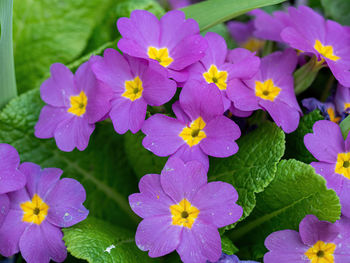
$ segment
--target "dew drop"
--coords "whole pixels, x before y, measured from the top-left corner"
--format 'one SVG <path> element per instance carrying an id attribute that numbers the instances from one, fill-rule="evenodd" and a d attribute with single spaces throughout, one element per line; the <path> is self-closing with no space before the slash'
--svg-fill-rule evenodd
<path id="1" fill-rule="evenodd" d="M 63 220 L 66 222 L 68 222 L 72 220 L 72 216 L 68 213 L 65 213 L 63 217 Z"/>

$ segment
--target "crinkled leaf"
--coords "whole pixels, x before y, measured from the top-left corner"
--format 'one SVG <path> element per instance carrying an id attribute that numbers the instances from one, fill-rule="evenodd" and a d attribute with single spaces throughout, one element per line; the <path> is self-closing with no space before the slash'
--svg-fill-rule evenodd
<path id="1" fill-rule="evenodd" d="M 232 255 L 239 251 L 238 250 L 238 249 L 227 236 L 222 236 L 221 239 L 222 248 L 222 252 L 228 255 Z"/>
<path id="2" fill-rule="evenodd" d="M 131 222 L 137 222 L 137 218 L 130 209 L 128 204 L 127 197 L 130 194 L 137 191 L 137 180 L 125 157 L 123 137 L 115 133 L 111 124 L 100 123 L 90 139 L 89 146 L 85 151 L 81 152 L 77 150 L 68 153 L 60 151 L 57 147 L 53 139 L 44 140 L 34 137 L 34 126 L 38 118 L 40 110 L 43 104 L 39 96 L 39 91 L 36 89 L 20 96 L 9 103 L 0 114 L 0 142 L 12 144 L 19 152 L 22 161 L 34 162 L 44 167 L 55 167 L 63 169 L 64 176 L 74 178 L 83 184 L 87 192 L 87 200 L 85 204 L 92 215 L 129 228 L 134 226 Z"/>
<path id="3" fill-rule="evenodd" d="M 117 227 L 101 220 L 91 217 L 88 218 L 88 219 L 70 228 L 63 229 L 64 235 L 63 241 L 64 240 L 68 250 L 72 255 L 78 258 L 87 260 L 88 262 L 95 263 L 124 263 L 147 262 L 158 262 L 158 260 L 152 259 L 146 253 L 139 250 L 135 244 L 134 237 L 134 233 L 119 227 Z"/>
<path id="4" fill-rule="evenodd" d="M 255 193 L 261 192 L 274 178 L 278 163 L 284 153 L 285 145 L 285 136 L 282 130 L 273 123 L 268 122 L 257 129 L 239 139 L 238 141 L 239 149 L 238 153 L 228 158 L 219 158 L 211 159 L 209 174 L 209 181 L 224 181 L 230 183 L 235 187 L 239 194 L 238 204 L 242 206 L 244 211 L 242 219 L 249 215 L 255 206 Z M 229 229 L 233 227 L 232 225 L 225 228 Z"/>
<path id="5" fill-rule="evenodd" d="M 93 0 L 86 1 L 81 0 L 14 0 L 14 51 L 18 89 L 20 93 L 34 88 L 39 85 L 38 81 L 48 72 L 51 64 L 57 62 L 68 64 L 80 56 L 85 48 L 95 25 L 101 20 L 107 8 L 105 1 Z"/>
<path id="6" fill-rule="evenodd" d="M 350 1 L 346 0 L 321 0 L 326 15 L 340 23 L 346 25 L 350 25 Z"/>
<path id="7" fill-rule="evenodd" d="M 133 169 L 133 170 L 139 179 L 146 174 L 159 174 L 163 168 L 167 160 L 167 157 L 159 157 L 155 155 L 151 152 L 147 150 L 142 146 L 142 142 L 144 135 L 140 132 L 136 134 L 132 134 L 129 132 L 123 136 L 125 136 L 125 151 L 129 164 Z"/>
<path id="8" fill-rule="evenodd" d="M 307 214 L 315 214 L 319 219 L 334 222 L 340 217 L 340 212 L 341 208 L 338 197 L 333 190 L 327 189 L 325 179 L 321 176 L 315 173 L 314 168 L 307 164 L 294 160 L 282 160 L 278 166 L 275 178 L 263 193 L 257 194 L 257 198 L 256 206 L 252 214 L 243 222 L 239 223 L 230 235 L 234 242 L 240 245 L 257 246 L 263 246 L 264 239 L 272 232 L 285 229 L 290 229 L 297 230 L 300 222 Z"/>
<path id="9" fill-rule="evenodd" d="M 304 144 L 304 136 L 308 133 L 313 133 L 312 127 L 316 121 L 324 119 L 318 110 L 312 112 L 303 116 L 301 119 L 297 130 L 290 134 L 286 134 L 286 150 L 284 158 L 293 158 L 306 163 L 310 163 L 316 160 L 306 148 Z"/>

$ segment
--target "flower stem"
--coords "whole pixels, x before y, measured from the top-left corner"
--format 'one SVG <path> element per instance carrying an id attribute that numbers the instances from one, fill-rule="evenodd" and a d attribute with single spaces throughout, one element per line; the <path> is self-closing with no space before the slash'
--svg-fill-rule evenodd
<path id="1" fill-rule="evenodd" d="M 12 28 L 13 0 L 1 0 L 0 3 L 0 67 L 0 109 L 11 99 L 17 96 L 17 92 L 15 74 L 14 62 L 13 51 Z"/>

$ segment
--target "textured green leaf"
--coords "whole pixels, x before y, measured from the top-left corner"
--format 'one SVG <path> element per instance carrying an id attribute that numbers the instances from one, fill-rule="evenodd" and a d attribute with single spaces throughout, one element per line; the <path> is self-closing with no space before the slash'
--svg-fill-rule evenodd
<path id="1" fill-rule="evenodd" d="M 323 4 L 324 11 L 326 15 L 340 23 L 346 25 L 350 25 L 350 1 L 346 0 L 321 0 L 322 6 Z"/>
<path id="2" fill-rule="evenodd" d="M 94 0 L 84 1 L 86 0 L 14 0 L 14 51 L 18 89 L 20 93 L 33 88 L 40 84 L 38 82 L 44 75 L 48 71 L 51 64 L 57 62 L 67 64 L 79 57 L 86 46 L 95 24 L 99 22 L 108 7 L 104 5 L 104 1 Z"/>
<path id="3" fill-rule="evenodd" d="M 284 158 L 293 158 L 306 163 L 310 163 L 316 160 L 311 154 L 306 148 L 304 144 L 304 136 L 308 133 L 313 133 L 312 127 L 316 121 L 324 119 L 318 110 L 312 112 L 303 116 L 301 119 L 297 130 L 290 134 L 286 134 L 286 150 Z"/>
<path id="4" fill-rule="evenodd" d="M 92 35 L 89 40 L 87 47 L 84 53 L 88 52 L 97 48 L 105 43 L 113 40 L 120 35 L 117 29 L 116 25 L 116 21 L 121 17 L 129 17 L 131 12 L 137 9 L 141 10 L 146 10 L 155 14 L 156 16 L 161 17 L 164 13 L 164 11 L 156 0 L 132 0 L 134 1 L 126 0 L 119 0 L 117 1 L 113 0 L 109 0 L 109 8 L 105 13 L 103 19 L 94 29 Z"/>
<path id="5" fill-rule="evenodd" d="M 265 191 L 257 195 L 257 201 L 256 206 L 252 214 L 243 222 L 238 224 L 230 234 L 231 239 L 236 243 L 241 244 L 246 242 L 250 245 L 263 244 L 264 239 L 272 232 L 284 229 L 292 229 L 297 230 L 300 222 L 307 214 L 314 214 L 321 220 L 325 220 L 333 222 L 339 219 L 341 207 L 339 202 L 339 198 L 333 190 L 327 189 L 325 179 L 321 176 L 315 173 L 314 168 L 304 163 L 294 160 L 284 160 L 279 163 L 275 178 L 265 190 Z"/>
<path id="6" fill-rule="evenodd" d="M 251 0 L 247 1 L 237 0 L 217 0 L 213 1 L 204 1 L 181 9 L 186 13 L 186 17 L 195 19 L 199 24 L 201 31 L 207 30 L 211 27 L 224 22 L 232 19 L 236 17 L 254 9 L 262 7 L 280 3 L 286 0 Z"/>
<path id="7" fill-rule="evenodd" d="M 222 252 L 228 255 L 232 255 L 239 251 L 238 250 L 238 249 L 227 236 L 222 236 L 221 239 L 222 248 Z"/>
<path id="8" fill-rule="evenodd" d="M 89 217 L 88 219 L 70 228 L 63 229 L 65 242 L 68 250 L 72 255 L 78 258 L 87 260 L 88 262 L 95 263 L 125 263 L 148 262 L 159 262 L 148 257 L 147 253 L 143 252 L 136 247 L 134 239 L 134 233 L 128 231 L 92 217 Z"/>
<path id="9" fill-rule="evenodd" d="M 126 227 L 133 227 L 132 223 L 138 220 L 129 207 L 127 200 L 127 196 L 132 193 L 137 191 L 137 180 L 132 170 L 128 165 L 124 151 L 124 142 L 122 136 L 116 134 L 113 129 L 112 125 L 104 123 L 99 124 L 90 140 L 89 146 L 85 151 L 81 152 L 77 150 L 68 153 L 60 151 L 57 147 L 53 139 L 45 140 L 37 139 L 34 135 L 34 126 L 38 118 L 40 110 L 44 103 L 40 100 L 38 88 L 24 94 L 10 102 L 0 114 L 0 142 L 12 144 L 19 152 L 22 161 L 27 161 L 34 162 L 44 167 L 57 167 L 63 169 L 64 176 L 74 178 L 80 181 L 84 186 L 87 191 L 87 200 L 85 204 L 90 211 L 91 215 L 113 222 Z"/>
<path id="10" fill-rule="evenodd" d="M 239 198 L 238 203 L 243 207 L 244 213 L 242 219 L 249 215 L 255 206 L 255 193 L 261 192 L 274 178 L 278 163 L 284 153 L 285 145 L 285 137 L 283 131 L 273 123 L 267 122 L 256 130 L 244 136 L 238 140 L 239 152 L 231 157 L 222 159 L 216 158 L 211 160 L 209 175 L 209 181 L 224 181 L 230 183 L 235 187 L 239 194 Z M 232 228 L 230 225 L 227 229 Z"/>
<path id="11" fill-rule="evenodd" d="M 146 174 L 159 174 L 163 168 L 167 160 L 167 157 L 159 157 L 155 155 L 151 152 L 147 150 L 142 146 L 142 142 L 144 135 L 140 132 L 136 134 L 133 134 L 129 132 L 123 136 L 125 136 L 125 152 L 130 165 L 133 169 L 138 178 L 140 178 Z"/>

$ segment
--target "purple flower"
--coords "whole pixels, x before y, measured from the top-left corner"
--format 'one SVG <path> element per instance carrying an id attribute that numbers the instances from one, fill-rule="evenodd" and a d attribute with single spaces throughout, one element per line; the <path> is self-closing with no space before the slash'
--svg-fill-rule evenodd
<path id="1" fill-rule="evenodd" d="M 173 110 L 177 118 L 176 119 L 160 114 L 156 114 L 146 120 L 142 128 L 142 132 L 147 135 L 143 140 L 143 146 L 158 156 L 167 156 L 171 155 L 181 158 L 184 162 L 195 160 L 201 162 L 208 170 L 209 166 L 208 154 L 215 157 L 227 157 L 235 154 L 238 150 L 238 146 L 235 141 L 241 134 L 238 126 L 231 120 L 223 115 L 224 109 L 220 93 L 215 84 L 203 84 L 197 81 L 192 81 L 186 83 L 180 95 L 180 102 L 176 102 L 173 106 Z"/>
<path id="2" fill-rule="evenodd" d="M 243 210 L 236 203 L 238 195 L 232 185 L 222 182 L 215 182 L 207 183 L 206 171 L 201 164 L 195 161 L 185 163 L 176 157 L 168 161 L 161 175 L 153 174 L 145 175 L 140 181 L 139 186 L 140 192 L 129 196 L 130 205 L 133 211 L 143 219 L 138 227 L 135 238 L 137 246 L 144 251 L 149 251 L 149 257 L 159 257 L 176 250 L 184 263 L 204 263 L 208 260 L 216 262 L 221 256 L 221 244 L 220 235 L 217 229 L 235 222 L 242 216 Z"/>
<path id="3" fill-rule="evenodd" d="M 265 241 L 265 245 L 270 251 L 264 255 L 264 263 L 305 263 L 310 262 L 315 263 L 348 262 L 350 255 L 350 238 L 349 231 L 342 227 L 346 226 L 341 222 L 343 219 L 334 224 L 324 221 L 320 221 L 313 215 L 307 215 L 301 222 L 299 226 L 299 232 L 292 230 L 284 230 L 275 232 L 268 236 Z"/>
<path id="4" fill-rule="evenodd" d="M 271 15 L 260 9 L 259 9 L 254 12 L 255 17 L 254 24 L 255 29 L 254 34 L 257 38 L 280 42 L 284 42 L 280 35 L 283 29 L 287 28 L 291 24 L 290 19 L 288 13 L 281 11 L 276 11 Z"/>
<path id="5" fill-rule="evenodd" d="M 19 171 L 18 169 L 20 162 L 20 158 L 15 148 L 8 144 L 0 144 L 0 205 L 0 226 L 2 225 L 9 210 L 10 206 L 9 197 L 5 194 L 23 188 L 26 182 L 26 178 L 24 174 Z"/>
<path id="6" fill-rule="evenodd" d="M 345 114 L 345 118 L 350 112 L 350 89 L 349 87 L 345 87 L 340 84 L 338 84 L 334 100 L 335 106 L 336 104 L 336 109 L 340 116 L 344 116 Z"/>
<path id="7" fill-rule="evenodd" d="M 88 215 L 88 211 L 82 204 L 85 199 L 85 191 L 81 184 L 75 180 L 69 178 L 59 179 L 62 173 L 61 169 L 53 168 L 41 169 L 38 165 L 31 163 L 24 163 L 19 166 L 19 171 L 26 175 L 27 182 L 26 187 L 8 194 L 10 201 L 10 210 L 0 230 L 0 253 L 6 257 L 10 256 L 20 251 L 24 259 L 29 263 L 47 263 L 51 260 L 58 262 L 62 262 L 66 257 L 67 252 L 63 241 L 62 240 L 63 235 L 60 228 L 65 227 L 69 227 L 85 219 Z"/>
<path id="8" fill-rule="evenodd" d="M 340 128 L 336 123 L 326 120 L 321 120 L 314 123 L 313 130 L 314 133 L 305 135 L 304 139 L 304 143 L 306 147 L 310 152 L 319 162 L 312 162 L 311 165 L 315 168 L 316 172 L 324 177 L 327 182 L 327 187 L 331 188 L 338 194 L 342 208 L 342 213 L 350 218 L 350 136 L 344 141 Z"/>
<path id="9" fill-rule="evenodd" d="M 92 67 L 97 79 L 103 83 L 103 85 L 113 90 L 113 93 L 109 115 L 112 120 L 116 132 L 122 134 L 130 129 L 134 134 L 140 130 L 146 117 L 147 105 L 155 106 L 159 106 L 169 101 L 174 95 L 176 91 L 176 83 L 168 79 L 166 70 L 157 63 L 153 61 L 148 61 L 143 59 L 131 57 L 127 55 L 123 56 L 114 49 L 107 49 L 104 53 L 104 58 L 98 58 Z"/>
<path id="10" fill-rule="evenodd" d="M 204 57 L 198 62 L 188 68 L 189 74 L 190 72 L 188 81 L 197 80 L 203 83 L 214 83 L 221 92 L 225 111 L 230 108 L 231 102 L 227 97 L 226 92 L 229 82 L 234 78 L 248 79 L 254 76 L 254 74 L 258 71 L 260 63 L 260 59 L 247 50 L 240 48 L 228 51 L 226 43 L 223 37 L 213 32 L 208 32 L 205 37 L 209 46 Z"/>
<path id="11" fill-rule="evenodd" d="M 35 136 L 39 138 L 49 138 L 54 137 L 58 148 L 63 151 L 71 151 L 76 147 L 82 151 L 87 147 L 90 137 L 95 127 L 95 123 L 105 116 L 110 108 L 110 91 L 100 86 L 91 70 L 91 64 L 95 61 L 96 57 L 92 57 L 89 61 L 80 66 L 74 75 L 67 67 L 60 63 L 56 63 L 51 66 L 51 77 L 42 83 L 40 91 L 42 100 L 48 104 L 41 111 L 39 119 L 35 127 Z"/>
<path id="12" fill-rule="evenodd" d="M 216 262 L 214 263 L 259 263 L 255 261 L 243 261 L 239 260 L 239 258 L 235 255 L 228 255 L 224 253 L 223 252 L 219 260 Z"/>
<path id="13" fill-rule="evenodd" d="M 179 9 L 187 6 L 191 4 L 191 0 L 169 0 L 169 4 L 172 10 L 173 9 Z"/>
<path id="14" fill-rule="evenodd" d="M 302 105 L 310 112 L 315 110 L 318 109 L 325 118 L 326 119 L 336 123 L 340 123 L 341 117 L 339 117 L 334 105 L 335 104 L 331 102 L 327 102 L 323 103 L 314 98 L 308 98 L 302 100 Z"/>
<path id="15" fill-rule="evenodd" d="M 150 12 L 143 10 L 136 10 L 131 13 L 130 18 L 120 18 L 117 23 L 118 29 L 122 37 L 118 43 L 118 48 L 123 52 L 131 56 L 158 61 L 161 65 L 167 69 L 169 76 L 179 82 L 185 82 L 189 74 L 183 69 L 196 62 L 203 57 L 207 48 L 207 44 L 204 38 L 199 35 L 199 27 L 196 21 L 192 19 L 185 19 L 185 15 L 182 11 L 174 10 L 167 13 L 159 20 Z"/>
<path id="16" fill-rule="evenodd" d="M 254 24 L 254 20 L 252 20 L 246 23 L 237 21 L 232 21 L 228 22 L 227 26 L 230 34 L 240 47 L 247 49 L 253 52 L 256 52 L 260 50 L 264 46 L 265 42 L 266 41 L 256 38 L 253 34 L 255 28 Z"/>
<path id="17" fill-rule="evenodd" d="M 276 52 L 267 56 L 262 59 L 259 72 L 252 78 L 248 80 L 243 80 L 235 79 L 230 82 L 228 86 L 227 93 L 228 97 L 232 100 L 234 107 L 242 111 L 253 111 L 258 109 L 262 109 L 268 111 L 274 121 L 287 133 L 293 132 L 298 126 L 301 110 L 297 102 L 294 90 L 294 80 L 292 75 L 297 63 L 297 57 L 295 51 L 288 49 L 283 52 Z"/>
<path id="18" fill-rule="evenodd" d="M 346 29 L 336 22 L 329 20 L 326 21 L 323 17 L 310 8 L 305 6 L 302 6 L 297 9 L 295 8 L 289 8 L 289 13 L 291 25 L 283 30 L 281 34 L 282 39 L 292 47 L 301 51 L 315 55 L 321 64 L 325 62 L 328 66 L 338 81 L 345 86 L 350 86 L 350 35 L 348 34 Z"/>

